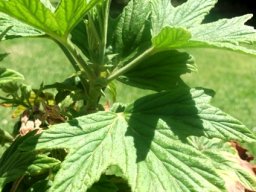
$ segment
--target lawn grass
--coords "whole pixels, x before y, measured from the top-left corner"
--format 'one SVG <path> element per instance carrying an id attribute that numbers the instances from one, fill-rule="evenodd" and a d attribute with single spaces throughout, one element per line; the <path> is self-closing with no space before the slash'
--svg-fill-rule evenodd
<path id="1" fill-rule="evenodd" d="M 209 49 L 200 49 L 196 50 L 189 50 L 189 52 L 193 54 L 197 62 L 199 72 L 185 75 L 183 78 L 188 84 L 194 87 L 203 87 L 210 88 L 216 91 L 216 95 L 213 100 L 212 103 L 245 123 L 250 128 L 256 127 L 256 72 L 256 58 L 250 56 L 232 52 Z M 0 66 L 14 69 L 25 75 L 26 80 L 25 82 L 30 84 L 35 88 L 39 86 L 43 80 L 44 84 L 60 81 L 74 72 L 61 50 L 51 41 L 46 39 L 23 39 L 21 40 L 13 40 L 0 43 L 0 53 L 6 52 L 10 54 L 5 60 L 0 63 Z M 120 92 L 117 98 L 118 101 L 123 102 L 131 102 L 135 99 L 145 94 L 139 89 L 129 87 L 118 84 L 117 88 Z M 16 121 L 10 119 L 10 112 L 3 109 L 0 110 L 0 127 L 13 124 Z"/>

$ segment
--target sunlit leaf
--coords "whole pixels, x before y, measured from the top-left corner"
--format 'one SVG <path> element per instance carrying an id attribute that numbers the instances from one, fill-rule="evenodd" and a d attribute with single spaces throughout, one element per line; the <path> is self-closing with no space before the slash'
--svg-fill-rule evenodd
<path id="1" fill-rule="evenodd" d="M 159 49 L 156 45 L 159 45 L 163 39 L 161 48 L 172 49 L 192 47 L 194 48 L 201 47 L 209 47 L 226 49 L 256 55 L 256 51 L 252 48 L 247 47 L 244 45 L 256 41 L 256 31 L 253 27 L 245 25 L 245 22 L 250 19 L 253 15 L 246 15 L 229 19 L 223 19 L 210 23 L 202 23 L 203 19 L 216 2 L 216 0 L 201 0 L 197 1 L 193 0 L 189 0 L 181 5 L 176 7 L 172 7 L 171 1 L 167 0 L 152 0 L 152 33 L 153 37 L 152 41 L 158 50 Z M 190 34 L 190 38 L 185 38 L 185 35 L 176 35 L 178 29 L 180 29 L 178 34 Z M 162 37 L 157 44 L 155 43 L 155 39 L 161 37 Z M 181 39 L 176 37 L 183 37 L 181 43 L 176 43 Z"/>
<path id="2" fill-rule="evenodd" d="M 8 15 L 34 27 L 58 39 L 58 38 L 67 37 L 67 36 L 76 24 L 80 21 L 87 11 L 93 7 L 99 1 L 95 0 L 76 0 L 72 1 L 68 0 L 62 0 L 55 11 L 48 0 L 41 1 L 39 0 L 29 1 L 31 0 L 10 0 L 8 1 L 0 1 L 0 11 Z"/>
<path id="3" fill-rule="evenodd" d="M 11 27 L 8 31 L 4 36 L 4 39 L 9 39 L 17 37 L 25 37 L 29 36 L 30 37 L 35 36 L 39 36 L 44 35 L 44 33 L 30 26 L 16 20 L 5 14 L 1 13 L 0 14 L 0 33 L 3 32 L 6 28 Z"/>
<path id="4" fill-rule="evenodd" d="M 208 159 L 198 151 L 171 136 L 172 134 L 169 127 L 163 127 L 156 125 L 146 129 L 139 123 L 144 121 L 144 125 L 151 124 L 145 119 L 132 119 L 126 120 L 125 114 L 119 113 L 101 112 L 79 118 L 67 123 L 53 126 L 42 134 L 38 139 L 38 143 L 36 144 L 37 138 L 29 140 L 25 144 L 21 146 L 21 150 L 29 150 L 34 147 L 38 150 L 46 148 L 67 148 L 69 153 L 56 176 L 52 187 L 49 191 L 86 191 L 94 182 L 98 181 L 100 177 L 109 167 L 114 166 L 119 168 L 118 174 L 127 180 L 133 191 L 182 191 L 186 192 L 193 191 L 210 191 L 221 192 L 225 191 L 224 184 L 222 180 L 216 173 Z M 108 170 L 108 174 L 116 174 L 113 168 L 112 171 Z M 169 133 L 167 136 L 164 132 Z"/>
<path id="5" fill-rule="evenodd" d="M 200 138 L 194 137 L 189 138 L 189 142 L 192 146 L 201 151 L 211 159 L 222 178 L 224 178 L 228 191 L 239 191 L 244 190 L 255 191 L 256 189 L 256 176 L 253 172 L 253 165 L 246 161 L 241 159 L 238 154 L 238 153 L 235 149 L 231 147 L 231 143 L 225 143 L 218 139 L 209 140 L 203 137 Z"/>

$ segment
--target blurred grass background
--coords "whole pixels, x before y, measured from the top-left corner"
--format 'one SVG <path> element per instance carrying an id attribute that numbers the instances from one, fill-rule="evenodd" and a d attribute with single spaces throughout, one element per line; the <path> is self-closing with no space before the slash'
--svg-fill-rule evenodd
<path id="1" fill-rule="evenodd" d="M 210 88 L 216 91 L 216 95 L 211 103 L 237 118 L 243 122 L 250 128 L 256 129 L 256 57 L 246 55 L 232 52 L 212 49 L 198 49 L 196 50 L 187 50 L 195 57 L 199 70 L 198 72 L 182 76 L 186 82 L 193 87 L 201 87 Z M 34 88 L 38 88 L 41 83 L 52 83 L 57 81 L 61 81 L 72 74 L 73 70 L 65 56 L 54 42 L 46 39 L 34 39 L 26 38 L 0 42 L 0 53 L 10 53 L 0 64 L 0 67 L 7 67 L 21 72 L 26 78 L 25 82 L 32 85 Z M 117 101 L 121 102 L 131 102 L 135 99 L 145 94 L 142 90 L 119 84 L 117 85 L 118 93 Z M 16 120 L 10 118 L 10 112 L 4 108 L 0 108 L 0 127 L 13 124 Z"/>

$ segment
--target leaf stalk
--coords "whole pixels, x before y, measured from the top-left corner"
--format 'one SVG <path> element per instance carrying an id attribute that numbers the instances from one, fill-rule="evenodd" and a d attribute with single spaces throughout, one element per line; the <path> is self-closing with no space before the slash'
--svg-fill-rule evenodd
<path id="1" fill-rule="evenodd" d="M 111 73 L 107 79 L 107 81 L 108 83 L 113 80 L 127 72 L 136 66 L 143 60 L 149 56 L 155 53 L 155 51 L 153 47 L 152 47 L 148 49 L 134 59 L 123 67 L 119 69 L 113 71 L 112 74 Z"/>

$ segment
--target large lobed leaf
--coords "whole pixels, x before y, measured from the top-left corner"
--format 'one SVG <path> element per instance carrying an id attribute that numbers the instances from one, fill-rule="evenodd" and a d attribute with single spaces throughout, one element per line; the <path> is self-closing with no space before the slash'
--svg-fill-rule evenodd
<path id="1" fill-rule="evenodd" d="M 67 36 L 76 24 L 80 21 L 87 11 L 93 7 L 99 1 L 95 0 L 72 0 L 74 1 L 66 0 L 62 0 L 55 11 L 48 0 L 10 0 L 6 1 L 2 0 L 0 2 L 0 11 L 14 18 L 32 26 L 58 39 L 62 37 L 67 37 Z"/>
<path id="2" fill-rule="evenodd" d="M 49 130 L 45 131 L 37 138 L 32 138 L 28 140 L 20 146 L 20 151 L 40 150 L 42 149 L 67 148 L 69 153 L 63 163 L 60 170 L 56 176 L 52 187 L 50 191 L 85 191 L 95 182 L 99 180 L 101 174 L 106 173 L 120 176 L 127 180 L 133 191 L 164 191 L 176 192 L 207 191 L 221 192 L 226 191 L 225 182 L 218 170 L 215 160 L 210 158 L 200 150 L 183 142 L 188 137 L 192 135 L 213 137 L 217 137 L 226 140 L 231 139 L 241 141 L 255 141 L 255 137 L 249 130 L 234 119 L 208 104 L 209 100 L 209 96 L 205 94 L 203 90 L 194 90 L 188 91 L 181 91 L 160 93 L 140 99 L 121 113 L 101 112 L 78 118 L 66 123 L 52 126 Z M 221 163 L 217 164 L 221 167 Z"/>

